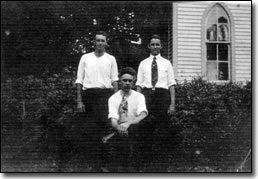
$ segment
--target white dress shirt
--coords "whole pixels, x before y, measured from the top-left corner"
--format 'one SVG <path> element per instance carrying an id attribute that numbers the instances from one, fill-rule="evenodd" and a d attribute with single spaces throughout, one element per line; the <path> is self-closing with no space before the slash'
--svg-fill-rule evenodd
<path id="1" fill-rule="evenodd" d="M 77 73 L 77 79 L 75 83 L 78 83 L 83 85 L 83 89 L 90 88 L 113 88 L 112 85 L 113 82 L 118 80 L 118 72 L 117 65 L 115 57 L 107 53 L 103 53 L 105 54 L 100 57 L 98 57 L 93 53 L 95 52 L 91 52 L 83 55 L 80 60 Z"/>
<path id="2" fill-rule="evenodd" d="M 131 89 L 131 93 L 128 97 L 127 95 L 126 97 L 128 104 L 128 116 L 132 116 L 134 118 L 138 116 L 141 112 L 145 112 L 148 113 L 145 102 L 145 98 L 144 95 L 136 91 L 132 90 Z M 114 94 L 109 98 L 108 103 L 109 111 L 108 118 L 113 118 L 118 120 L 119 118 L 119 107 L 122 101 L 124 94 L 122 90 L 120 90 Z"/>
<path id="3" fill-rule="evenodd" d="M 163 58 L 160 54 L 156 56 L 156 60 L 158 68 L 158 81 L 155 86 L 155 88 L 162 88 L 167 89 L 171 86 L 176 84 L 176 82 L 174 78 L 174 71 L 172 65 L 170 61 L 164 58 Z M 152 88 L 151 75 L 151 70 L 152 62 L 154 57 L 153 55 L 149 55 L 151 56 L 142 61 L 141 62 L 139 66 L 137 76 L 137 80 L 136 85 L 141 87 L 142 88 Z"/>

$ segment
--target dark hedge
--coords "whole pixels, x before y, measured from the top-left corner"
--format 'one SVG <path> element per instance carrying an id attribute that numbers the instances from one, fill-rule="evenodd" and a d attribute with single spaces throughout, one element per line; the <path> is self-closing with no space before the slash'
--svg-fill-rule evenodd
<path id="1" fill-rule="evenodd" d="M 38 77 L 34 76 L 6 77 L 1 84 L 1 116 L 2 120 L 1 125 L 2 137 L 2 171 L 71 171 L 79 171 L 74 168 L 80 168 L 77 159 L 80 158 L 80 145 L 82 138 L 83 128 L 78 125 L 76 107 L 76 88 L 74 83 L 76 75 L 76 68 L 71 67 L 67 67 L 61 73 L 51 74 L 47 72 Z M 252 95 L 251 82 L 241 83 L 232 83 L 220 84 L 210 83 L 198 77 L 190 82 L 185 82 L 176 86 L 176 113 L 172 116 L 169 131 L 171 135 L 170 146 L 166 152 L 171 162 L 169 171 L 174 172 L 178 171 L 181 172 L 191 171 L 196 172 L 247 171 L 251 171 L 251 156 L 246 154 L 251 150 L 252 131 Z M 88 171 L 84 166 L 82 171 Z"/>

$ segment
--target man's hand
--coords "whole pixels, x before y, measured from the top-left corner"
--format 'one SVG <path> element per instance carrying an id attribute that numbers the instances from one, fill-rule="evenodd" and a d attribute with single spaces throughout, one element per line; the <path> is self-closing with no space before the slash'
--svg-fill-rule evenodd
<path id="1" fill-rule="evenodd" d="M 85 104 L 84 106 L 83 102 L 78 102 L 77 105 L 77 110 L 80 112 L 85 112 Z"/>
<path id="2" fill-rule="evenodd" d="M 127 130 L 130 126 L 131 125 L 130 122 L 126 122 L 124 123 L 123 123 L 119 126 L 122 126 Z"/>
<path id="3" fill-rule="evenodd" d="M 127 136 L 128 134 L 127 128 L 125 126 L 119 125 L 118 124 L 117 129 L 118 133 L 123 136 Z"/>
<path id="4" fill-rule="evenodd" d="M 175 113 L 175 105 L 171 104 L 170 105 L 168 109 L 168 115 L 171 115 Z"/>

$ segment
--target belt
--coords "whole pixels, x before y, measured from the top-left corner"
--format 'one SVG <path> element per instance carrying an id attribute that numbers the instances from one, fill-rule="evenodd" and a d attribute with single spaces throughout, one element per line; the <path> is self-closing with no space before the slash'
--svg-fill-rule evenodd
<path id="1" fill-rule="evenodd" d="M 156 91 L 168 91 L 168 89 L 162 88 L 157 88 L 153 87 L 151 88 L 143 88 L 143 90 L 147 90 Z"/>
<path id="2" fill-rule="evenodd" d="M 114 90 L 111 88 L 85 88 L 87 89 L 83 90 L 84 92 L 89 91 L 110 91 Z"/>

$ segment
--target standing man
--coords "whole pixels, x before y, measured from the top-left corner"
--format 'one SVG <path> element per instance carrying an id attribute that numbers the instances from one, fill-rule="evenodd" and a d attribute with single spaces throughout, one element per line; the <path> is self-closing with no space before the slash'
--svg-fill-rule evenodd
<path id="1" fill-rule="evenodd" d="M 140 156 L 137 156 L 138 152 L 135 148 L 139 147 L 138 142 L 141 141 L 140 138 L 138 128 L 142 121 L 148 114 L 146 107 L 145 101 L 145 97 L 140 93 L 136 91 L 132 90 L 133 85 L 136 79 L 136 73 L 134 69 L 130 67 L 127 67 L 122 69 L 119 76 L 121 84 L 121 90 L 120 90 L 109 98 L 108 105 L 109 109 L 109 113 L 108 117 L 111 121 L 111 125 L 118 134 L 114 137 L 115 151 L 115 155 L 113 163 L 118 167 L 123 167 L 123 171 L 127 171 L 125 167 L 129 167 L 128 164 L 133 163 L 138 165 L 138 163 Z M 134 162 L 129 160 L 134 160 Z"/>
<path id="2" fill-rule="evenodd" d="M 153 35 L 150 40 L 148 47 L 150 51 L 150 56 L 141 62 L 138 69 L 137 80 L 136 84 L 138 92 L 142 92 L 146 98 L 146 102 L 147 108 L 149 112 L 149 118 L 150 122 L 146 129 L 146 136 L 145 136 L 147 144 L 144 146 L 148 147 L 156 145 L 162 149 L 161 151 L 167 147 L 168 139 L 169 115 L 173 114 L 175 110 L 175 88 L 176 82 L 174 78 L 174 73 L 172 65 L 170 61 L 164 58 L 160 54 L 162 47 L 161 40 L 158 35 Z M 152 156 L 149 153 L 148 156 Z"/>
<path id="3" fill-rule="evenodd" d="M 105 49 L 107 45 L 107 36 L 105 32 L 100 31 L 96 33 L 94 43 L 95 51 L 90 53 L 84 54 L 81 58 L 78 67 L 76 85 L 77 83 L 77 109 L 81 114 L 82 126 L 86 126 L 84 130 L 87 135 L 85 135 L 86 139 L 84 139 L 88 145 L 85 148 L 88 155 L 93 161 L 91 162 L 97 163 L 102 162 L 104 155 L 101 143 L 101 139 L 105 133 L 105 130 L 108 128 L 107 125 L 106 117 L 108 113 L 108 99 L 112 94 L 118 90 L 118 74 L 117 63 L 115 57 L 105 52 Z"/>

